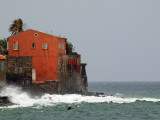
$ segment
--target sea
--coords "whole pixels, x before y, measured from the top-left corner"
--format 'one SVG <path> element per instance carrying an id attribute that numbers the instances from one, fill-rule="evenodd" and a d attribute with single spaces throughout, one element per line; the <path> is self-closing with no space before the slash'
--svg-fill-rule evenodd
<path id="1" fill-rule="evenodd" d="M 21 88 L 14 86 L 8 86 L 0 90 L 0 96 L 10 96 L 10 100 L 16 104 L 11 106 L 5 107 L 0 107 L 0 120 L 160 120 L 160 82 L 88 82 L 88 91 L 95 92 L 102 92 L 106 95 L 98 96 L 85 96 L 77 94 L 55 95 L 57 94 L 45 94 L 39 98 L 39 96 L 33 97 L 27 93 L 21 90 Z M 71 109 L 68 110 L 69 106 Z"/>

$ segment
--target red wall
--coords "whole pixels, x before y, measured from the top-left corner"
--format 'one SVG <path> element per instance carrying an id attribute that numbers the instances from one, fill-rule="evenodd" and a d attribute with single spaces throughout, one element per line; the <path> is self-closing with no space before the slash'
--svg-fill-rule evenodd
<path id="1" fill-rule="evenodd" d="M 58 53 L 61 54 L 65 55 L 66 53 L 65 53 L 66 51 L 65 51 L 66 46 L 65 46 L 65 41 L 64 38 L 58 38 Z M 60 46 L 59 46 L 60 45 Z M 60 48 L 59 48 L 60 47 Z"/>
<path id="2" fill-rule="evenodd" d="M 42 82 L 48 80 L 57 80 L 57 60 L 58 54 L 65 54 L 65 48 L 63 49 L 58 49 L 58 43 L 60 42 L 65 44 L 65 40 L 66 38 L 59 37 L 48 34 L 34 30 L 30 29 L 30 30 L 25 31 L 9 37 L 9 55 L 29 56 L 32 56 L 32 68 L 35 68 L 36 70 L 36 82 Z M 18 50 L 13 50 L 13 42 L 14 42 L 17 41 L 18 43 Z M 42 49 L 42 43 L 47 43 L 48 45 L 48 49 Z M 32 48 L 32 43 L 35 43 L 35 48 Z M 35 33 L 37 33 L 37 36 L 35 36 Z"/>

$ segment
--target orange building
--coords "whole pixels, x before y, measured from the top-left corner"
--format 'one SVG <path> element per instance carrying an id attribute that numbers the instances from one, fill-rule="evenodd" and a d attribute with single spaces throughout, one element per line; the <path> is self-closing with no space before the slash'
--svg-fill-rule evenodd
<path id="1" fill-rule="evenodd" d="M 32 82 L 34 83 L 38 83 L 47 81 L 52 80 L 57 80 L 57 64 L 58 56 L 61 55 L 65 55 L 66 53 L 65 45 L 66 39 L 66 38 L 61 37 L 49 34 L 34 30 L 30 29 L 23 32 L 13 35 L 8 38 L 9 42 L 8 43 L 8 51 L 9 55 L 20 56 L 32 56 Z"/>

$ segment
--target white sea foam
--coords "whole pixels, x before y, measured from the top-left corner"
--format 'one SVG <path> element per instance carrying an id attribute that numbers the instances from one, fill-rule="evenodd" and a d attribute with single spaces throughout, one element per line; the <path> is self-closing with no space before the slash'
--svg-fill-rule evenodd
<path id="1" fill-rule="evenodd" d="M 91 96 L 85 96 L 74 94 L 58 95 L 54 95 L 46 94 L 39 98 L 31 98 L 26 92 L 22 92 L 20 88 L 11 86 L 7 86 L 9 87 L 5 87 L 0 93 L 0 96 L 10 96 L 11 103 L 12 102 L 18 105 L 16 105 L 10 106 L 13 107 L 27 107 L 31 106 L 37 108 L 39 108 L 39 106 L 46 106 L 55 105 L 61 103 L 69 103 L 67 104 L 76 103 L 80 103 L 84 102 L 91 103 L 99 103 L 103 102 L 110 103 L 110 102 L 115 103 L 130 103 L 138 101 L 136 100 L 142 101 L 159 102 L 160 100 L 160 99 L 152 98 L 123 98 L 119 96 L 105 96 L 101 97 Z"/>

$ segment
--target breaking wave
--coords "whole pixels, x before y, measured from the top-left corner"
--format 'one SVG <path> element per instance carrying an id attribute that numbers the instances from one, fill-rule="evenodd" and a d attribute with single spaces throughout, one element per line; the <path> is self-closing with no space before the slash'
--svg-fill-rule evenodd
<path id="1" fill-rule="evenodd" d="M 0 96 L 8 96 L 10 97 L 10 101 L 17 104 L 9 107 L 19 107 L 44 106 L 50 106 L 55 105 L 61 103 L 65 103 L 69 104 L 76 103 L 80 103 L 84 102 L 89 103 L 100 103 L 104 102 L 108 103 L 112 102 L 113 103 L 132 103 L 138 101 L 158 102 L 160 101 L 160 99 L 154 98 L 124 98 L 119 95 L 120 94 L 113 96 L 99 96 L 101 97 L 93 96 L 86 96 L 75 94 L 58 95 L 54 94 L 53 95 L 47 94 L 44 95 L 39 98 L 38 97 L 32 98 L 28 93 L 24 92 L 23 93 L 19 87 L 11 86 L 7 86 L 9 87 L 4 87 L 0 92 Z"/>

